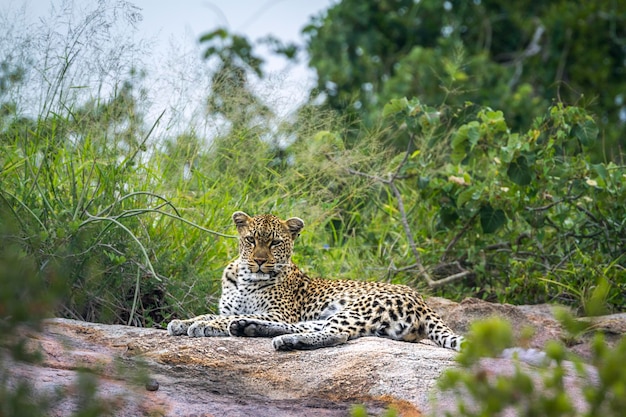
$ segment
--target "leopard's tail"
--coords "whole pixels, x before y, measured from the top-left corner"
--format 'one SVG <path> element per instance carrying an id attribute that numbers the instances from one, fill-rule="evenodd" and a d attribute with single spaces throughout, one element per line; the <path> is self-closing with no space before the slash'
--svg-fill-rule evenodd
<path id="1" fill-rule="evenodd" d="M 425 328 L 428 338 L 441 347 L 460 351 L 464 341 L 463 336 L 457 334 L 445 324 L 441 318 L 436 313 L 432 312 L 426 318 Z"/>

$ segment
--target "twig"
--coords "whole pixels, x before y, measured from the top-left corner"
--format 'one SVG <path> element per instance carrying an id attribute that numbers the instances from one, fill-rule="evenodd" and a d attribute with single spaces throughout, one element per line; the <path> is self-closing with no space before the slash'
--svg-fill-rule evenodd
<path id="1" fill-rule="evenodd" d="M 482 250 L 487 251 L 498 251 L 496 250 L 506 249 L 510 250 L 511 246 L 509 242 L 498 242 L 500 243 L 495 243 L 487 246 Z"/>
<path id="2" fill-rule="evenodd" d="M 542 49 L 540 43 L 541 38 L 545 32 L 545 28 L 540 21 L 536 28 L 530 43 L 524 51 L 514 60 L 515 70 L 513 77 L 509 80 L 508 85 L 511 88 L 516 85 L 519 79 L 523 72 L 523 64 L 524 60 L 539 53 Z"/>
<path id="3" fill-rule="evenodd" d="M 393 271 L 396 272 L 402 272 L 416 269 L 418 266 L 417 264 L 413 264 L 398 268 L 393 265 L 393 261 L 391 266 L 390 264 L 390 268 L 393 268 Z"/>
<path id="4" fill-rule="evenodd" d="M 390 176 L 389 180 L 388 180 L 390 183 L 397 179 L 402 168 L 407 161 L 409 157 L 414 139 L 414 135 L 410 133 L 406 152 L 405 153 L 402 160 L 398 166 L 394 174 Z"/>
<path id="5" fill-rule="evenodd" d="M 561 266 L 565 264 L 566 262 L 578 249 L 574 249 L 571 251 L 563 257 L 561 261 L 552 268 L 552 271 L 556 271 L 561 268 Z"/>
<path id="6" fill-rule="evenodd" d="M 99 212 L 96 216 L 100 217 L 105 215 L 105 213 L 109 212 L 113 207 L 121 202 L 126 199 L 136 196 L 143 195 L 155 198 L 161 200 L 172 208 L 179 217 L 180 215 L 177 209 L 170 201 L 163 197 L 157 194 L 151 192 L 143 191 L 139 191 L 137 192 L 133 192 L 125 195 L 117 199 L 111 204 Z"/>
<path id="7" fill-rule="evenodd" d="M 467 276 L 471 274 L 473 272 L 467 270 L 441 279 L 435 280 L 431 280 L 429 283 L 429 287 L 434 288 L 436 288 L 454 281 L 458 280 Z"/>
<path id="8" fill-rule="evenodd" d="M 388 180 L 386 180 L 381 177 L 376 176 L 365 173 L 351 169 L 352 168 L 346 168 L 347 172 L 353 175 L 360 176 L 367 178 L 371 180 L 387 184 Z"/>
<path id="9" fill-rule="evenodd" d="M 226 238 L 238 238 L 238 236 L 234 235 L 225 234 L 215 231 L 206 228 L 197 224 L 178 215 L 176 215 L 157 209 L 134 209 L 126 211 L 119 215 L 114 217 L 115 218 L 131 217 L 132 216 L 148 212 L 152 212 L 160 214 L 165 216 L 170 217 L 192 226 L 198 229 L 207 233 Z"/>
<path id="10" fill-rule="evenodd" d="M 133 304 L 131 310 L 129 314 L 129 318 L 127 324 L 129 326 L 130 326 L 133 320 L 133 318 L 135 314 L 140 290 L 140 286 L 141 268 L 137 267 L 137 274 L 135 290 L 133 300 Z"/>
<path id="11" fill-rule="evenodd" d="M 440 259 L 440 263 L 441 262 L 445 261 L 450 251 L 456 244 L 460 239 L 469 229 L 472 225 L 475 218 L 478 216 L 479 212 L 477 211 L 467 222 L 461 231 L 449 242 Z"/>
<path id="12" fill-rule="evenodd" d="M 561 203 L 564 202 L 574 201 L 579 199 L 585 194 L 583 193 L 578 194 L 580 195 L 569 197 L 565 197 L 561 199 L 557 200 L 554 201 L 546 205 L 538 207 L 532 207 L 526 206 L 525 209 L 532 212 L 537 211 L 544 211 L 549 209 L 556 205 Z"/>
<path id="13" fill-rule="evenodd" d="M 362 177 L 382 184 L 389 187 L 397 201 L 397 205 L 401 219 L 400 219 L 411 251 L 414 257 L 416 262 L 410 266 L 397 269 L 393 267 L 396 271 L 413 269 L 416 268 L 420 276 L 422 276 L 427 283 L 429 287 L 434 288 L 459 279 L 469 275 L 471 271 L 464 271 L 442 279 L 434 280 L 422 263 L 420 255 L 408 221 L 403 199 L 401 194 L 394 181 L 400 178 L 399 175 L 400 170 L 409 158 L 412 140 L 411 140 L 403 159 L 393 174 L 389 174 L 389 179 L 355 170 L 351 168 L 344 168 L 349 174 Z M 329 160 L 334 162 L 330 155 L 325 155 Z M 390 269 L 394 266 L 392 262 Z"/>
<path id="14" fill-rule="evenodd" d="M 83 317 L 79 316 L 76 312 L 70 309 L 67 305 L 63 305 L 62 308 L 65 312 L 66 315 L 69 316 L 75 320 L 81 321 L 85 321 Z"/>
<path id="15" fill-rule="evenodd" d="M 596 226 L 600 226 L 603 222 L 597 219 L 590 211 L 585 208 L 580 204 L 575 204 L 574 206 L 575 208 L 583 213 L 592 220 L 592 221 Z"/>
<path id="16" fill-rule="evenodd" d="M 433 281 L 428 272 L 423 265 L 412 233 L 408 221 L 402 197 L 400 192 L 392 180 L 386 183 L 391 189 L 397 200 L 398 207 L 401 217 L 401 221 L 411 250 L 415 258 L 418 271 L 426 280 L 429 286 L 433 286 Z"/>
<path id="17" fill-rule="evenodd" d="M 143 254 L 149 269 L 154 278 L 161 283 L 162 280 L 156 273 L 153 267 L 147 252 L 145 248 L 136 236 L 125 226 L 114 218 L 108 217 L 101 217 L 93 216 L 87 212 L 86 213 L 88 219 L 83 222 L 79 225 L 79 228 L 89 223 L 96 221 L 105 221 L 113 223 L 119 227 L 127 233 L 138 245 L 140 249 Z"/>
<path id="18" fill-rule="evenodd" d="M 125 165 L 134 159 L 139 152 L 139 150 L 143 147 L 150 136 L 164 115 L 166 111 L 167 110 L 163 110 L 159 116 L 157 118 L 144 138 L 139 145 L 135 149 L 132 155 L 125 159 L 120 166 L 124 166 Z"/>

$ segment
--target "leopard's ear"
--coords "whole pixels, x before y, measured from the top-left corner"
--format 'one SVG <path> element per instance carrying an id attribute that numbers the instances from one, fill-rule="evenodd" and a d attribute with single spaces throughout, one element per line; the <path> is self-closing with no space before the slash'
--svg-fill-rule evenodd
<path id="1" fill-rule="evenodd" d="M 236 211 L 238 212 L 233 213 L 232 218 L 236 226 L 238 231 L 241 231 L 242 229 L 247 227 L 248 223 L 251 219 L 251 217 L 245 213 L 241 211 Z"/>
<path id="2" fill-rule="evenodd" d="M 285 221 L 285 222 L 292 237 L 295 240 L 299 235 L 304 226 L 304 222 L 301 218 L 294 217 Z"/>

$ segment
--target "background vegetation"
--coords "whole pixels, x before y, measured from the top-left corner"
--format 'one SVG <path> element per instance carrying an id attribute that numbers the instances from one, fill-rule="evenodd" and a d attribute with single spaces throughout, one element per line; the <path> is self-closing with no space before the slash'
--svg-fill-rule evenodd
<path id="1" fill-rule="evenodd" d="M 483 26 L 500 28 L 499 19 L 520 20 L 515 9 L 504 12 L 497 3 L 478 3 L 468 9 L 446 2 L 438 20 L 425 19 L 440 10 L 431 2 L 379 2 L 358 6 L 344 0 L 306 27 L 307 47 L 321 83 L 314 97 L 291 116 L 278 116 L 269 99 L 255 94 L 251 82 L 266 76 L 254 42 L 220 28 L 200 38 L 207 59 L 206 96 L 198 105 L 205 125 L 171 120 L 186 117 L 174 107 L 154 111 L 140 58 L 145 50 L 120 36 L 137 22 L 140 11 L 126 3 L 99 3 L 91 10 L 64 9 L 37 28 L 9 30 L 3 40 L 0 197 L 3 222 L 11 227 L 2 240 L 18 246 L 43 275 L 54 264 L 63 264 L 68 284 L 54 314 L 87 320 L 144 325 L 162 325 L 174 316 L 185 316 L 216 308 L 221 268 L 237 253 L 229 214 L 238 209 L 304 217 L 308 225 L 296 250 L 296 261 L 312 273 L 335 278 L 387 280 L 406 283 L 455 299 L 474 296 L 493 301 L 520 303 L 563 302 L 582 309 L 591 293 L 603 298 L 607 311 L 624 308 L 625 192 L 618 131 L 623 125 L 606 106 L 598 116 L 559 97 L 531 66 L 519 74 L 497 59 L 505 48 L 523 52 L 530 34 L 477 44 L 470 20 L 481 16 Z M 554 24 L 561 3 L 533 10 L 535 28 Z M 292 60 L 298 56 L 299 47 L 264 38 L 259 42 Z M 558 48 L 541 36 L 535 40 L 547 58 L 540 64 L 546 73 L 559 66 L 548 64 Z M 619 5 L 599 3 L 591 10 L 578 6 L 589 22 L 606 17 L 594 8 Z M 612 64 L 613 52 L 603 61 L 611 73 L 623 71 L 623 65 Z M 405 67 L 402 61 L 416 54 L 436 54 Z M 562 76 L 573 70 L 570 51 Z M 618 42 L 618 25 L 606 37 Z M 56 24 L 70 13 L 73 17 L 65 26 Z M 578 33 L 566 25 L 563 33 Z M 480 77 L 494 76 L 488 84 Z"/>
<path id="2" fill-rule="evenodd" d="M 68 284 L 55 313 L 84 320 L 161 326 L 171 318 L 215 309 L 221 268 L 237 254 L 229 213 L 242 208 L 250 213 L 270 212 L 303 217 L 308 225 L 296 250 L 296 261 L 312 273 L 334 278 L 386 280 L 407 283 L 455 299 L 474 296 L 493 301 L 520 303 L 561 302 L 581 308 L 590 293 L 603 298 L 607 311 L 625 308 L 625 172 L 620 151 L 619 93 L 603 107 L 596 101 L 585 109 L 581 97 L 600 97 L 597 91 L 618 91 L 621 79 L 601 74 L 621 74 L 624 65 L 611 61 L 625 50 L 593 47 L 604 39 L 619 44 L 621 25 L 602 25 L 596 36 L 580 39 L 559 2 L 534 9 L 533 27 L 518 33 L 500 22 L 520 22 L 519 10 L 488 2 L 462 7 L 452 2 L 379 2 L 357 5 L 347 0 L 336 5 L 305 28 L 306 46 L 320 83 L 311 100 L 291 116 L 278 116 L 269 98 L 256 95 L 251 82 L 266 77 L 254 42 L 221 28 L 200 38 L 207 62 L 204 78 L 205 98 L 184 112 L 177 104 L 154 111 L 141 57 L 147 52 L 120 35 L 134 27 L 141 12 L 129 3 L 99 3 L 91 10 L 64 9 L 28 32 L 14 24 L 3 38 L 0 197 L 4 223 L 12 226 L 5 240 L 18 246 L 42 274 L 55 263 L 63 263 Z M 548 83 L 544 74 L 559 69 L 551 37 L 559 23 L 563 34 L 588 43 L 589 51 L 607 56 L 591 60 L 606 67 L 585 90 L 574 74 L 581 63 L 567 51 L 559 82 Z M 619 19 L 622 14 L 609 12 L 619 4 L 601 2 L 569 10 L 589 21 Z M 269 38 L 258 41 L 290 59 L 297 59 L 300 48 Z M 539 52 L 523 54 L 533 41 Z M 479 17 L 483 30 L 470 22 Z"/>

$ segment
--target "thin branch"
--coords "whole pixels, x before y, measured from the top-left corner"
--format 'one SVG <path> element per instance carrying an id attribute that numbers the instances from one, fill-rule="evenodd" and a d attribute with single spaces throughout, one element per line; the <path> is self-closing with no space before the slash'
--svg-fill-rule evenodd
<path id="1" fill-rule="evenodd" d="M 163 197 L 157 194 L 151 192 L 143 191 L 139 191 L 137 192 L 133 192 L 125 195 L 117 199 L 111 204 L 99 212 L 96 216 L 100 217 L 105 215 L 105 213 L 109 212 L 114 206 L 120 203 L 124 200 L 132 197 L 145 195 L 146 196 L 155 198 L 161 200 L 171 207 L 175 211 L 178 216 L 181 216 L 177 209 L 170 201 Z"/>
<path id="2" fill-rule="evenodd" d="M 129 318 L 127 324 L 129 326 L 130 326 L 133 320 L 133 318 L 135 314 L 140 291 L 140 286 L 141 268 L 138 267 L 137 270 L 136 284 L 134 294 L 133 300 L 133 304 L 131 310 L 129 314 Z"/>
<path id="3" fill-rule="evenodd" d="M 603 222 L 597 219 L 590 211 L 585 208 L 580 204 L 575 204 L 574 207 L 578 210 L 585 214 L 586 216 L 590 218 L 595 225 L 599 227 L 601 226 Z"/>
<path id="4" fill-rule="evenodd" d="M 604 234 L 605 230 L 599 230 L 599 231 L 589 234 L 578 234 L 571 232 L 566 233 L 564 237 L 572 237 L 576 239 L 591 239 L 603 234 Z"/>
<path id="5" fill-rule="evenodd" d="M 540 41 L 545 31 L 545 27 L 539 22 L 536 28 L 530 43 L 524 51 L 514 60 L 515 70 L 513 77 L 509 80 L 508 85 L 511 88 L 517 84 L 523 72 L 523 64 L 526 59 L 535 55 L 541 52 L 541 48 Z"/>
<path id="6" fill-rule="evenodd" d="M 83 222 L 79 226 L 79 228 L 89 223 L 97 221 L 105 221 L 110 222 L 116 225 L 126 232 L 137 244 L 143 254 L 150 272 L 155 279 L 160 282 L 162 280 L 156 273 L 153 267 L 147 252 L 145 248 L 136 236 L 125 226 L 114 218 L 108 217 L 101 217 L 93 216 L 87 212 L 88 219 Z"/>
<path id="7" fill-rule="evenodd" d="M 403 272 L 413 270 L 419 267 L 417 263 L 413 264 L 398 268 L 394 266 L 390 265 L 390 269 L 392 268 L 394 272 Z"/>
<path id="8" fill-rule="evenodd" d="M 353 175 L 364 177 L 374 181 L 380 182 L 384 184 L 388 184 L 388 180 L 383 179 L 383 178 L 365 173 L 351 169 L 352 168 L 345 168 L 347 172 Z"/>
<path id="9" fill-rule="evenodd" d="M 546 271 L 550 271 L 551 269 L 551 265 L 548 256 L 544 255 L 542 255 L 542 259 L 544 264 L 544 267 Z M 546 252 L 543 246 L 539 240 L 535 239 L 535 244 L 539 250 L 541 254 L 546 254 Z"/>
<path id="10" fill-rule="evenodd" d="M 410 137 L 408 142 L 407 149 L 404 155 L 403 159 L 398 166 L 394 174 L 389 177 L 388 182 L 391 183 L 396 179 L 398 178 L 400 171 L 404 165 L 407 161 L 409 157 L 411 149 L 414 139 L 414 135 L 410 133 Z"/>
<path id="11" fill-rule="evenodd" d="M 159 116 L 157 118 L 148 132 L 145 136 L 141 143 L 135 149 L 132 155 L 131 155 L 123 161 L 122 162 L 121 166 L 123 166 L 134 159 L 139 152 L 140 150 L 145 144 L 160 121 L 161 119 L 164 115 L 166 111 L 167 110 L 163 110 Z"/>
<path id="12" fill-rule="evenodd" d="M 458 280 L 467 276 L 471 274 L 473 272 L 467 270 L 441 279 L 435 280 L 431 280 L 429 283 L 429 287 L 434 288 L 436 288 L 454 281 Z"/>
<path id="13" fill-rule="evenodd" d="M 555 265 L 552 269 L 553 272 L 558 270 L 566 263 L 568 259 L 572 257 L 572 255 L 576 253 L 578 249 L 574 249 L 571 251 L 563 257 L 559 263 Z"/>
<path id="14" fill-rule="evenodd" d="M 469 229 L 473 225 L 474 219 L 478 216 L 479 212 L 476 212 L 467 222 L 461 231 L 450 241 L 440 259 L 441 262 L 445 261 L 450 251 L 456 244 L 460 239 Z"/>
<path id="15" fill-rule="evenodd" d="M 561 199 L 557 200 L 554 201 L 546 205 L 538 207 L 532 207 L 526 206 L 525 209 L 532 212 L 537 211 L 544 211 L 549 209 L 560 203 L 574 201 L 579 199 L 585 194 L 583 193 L 578 194 L 580 195 L 569 197 L 565 197 Z"/>
<path id="16" fill-rule="evenodd" d="M 125 211 L 121 214 L 112 218 L 120 218 L 129 217 L 148 212 L 152 212 L 175 219 L 194 227 L 204 232 L 215 235 L 221 237 L 228 238 L 232 238 L 236 239 L 239 236 L 233 235 L 225 234 L 212 230 L 206 228 L 195 223 L 180 216 L 169 213 L 156 208 L 154 209 L 134 209 Z"/>
<path id="17" fill-rule="evenodd" d="M 412 233 L 408 221 L 402 197 L 400 192 L 393 181 L 389 181 L 387 184 L 391 189 L 397 200 L 398 209 L 401 216 L 401 221 L 411 250 L 414 256 L 419 273 L 425 278 L 429 286 L 432 286 L 433 281 L 428 272 L 424 267 L 421 261 L 421 256 L 420 256 Z"/>
<path id="18" fill-rule="evenodd" d="M 511 246 L 509 242 L 498 242 L 500 243 L 495 243 L 487 246 L 482 250 L 487 251 L 495 251 L 503 249 L 506 249 L 511 250 Z"/>

